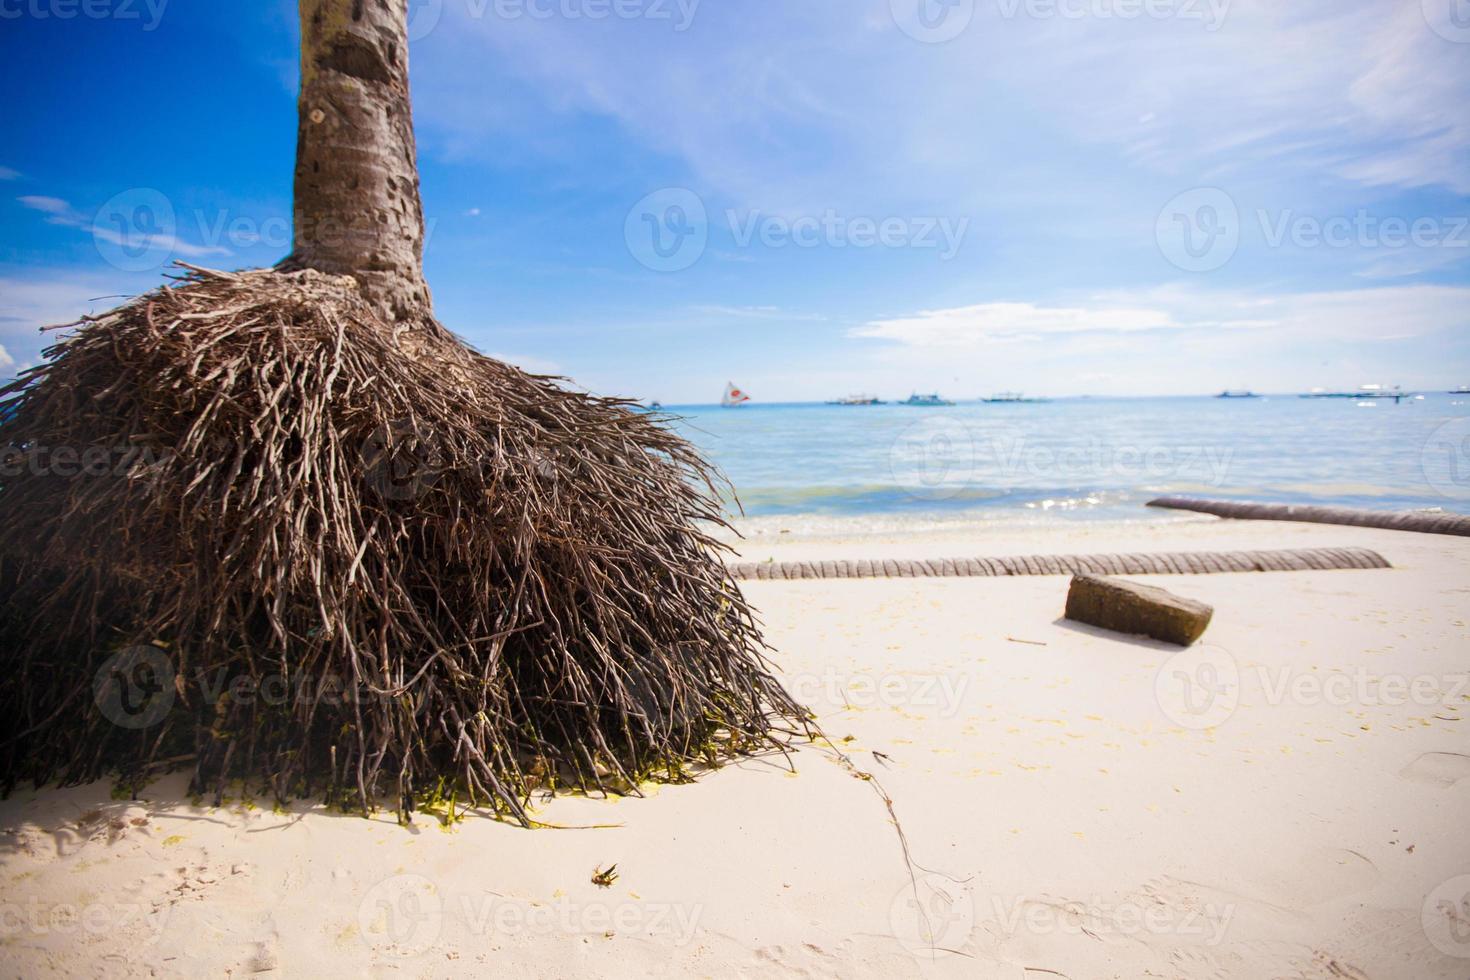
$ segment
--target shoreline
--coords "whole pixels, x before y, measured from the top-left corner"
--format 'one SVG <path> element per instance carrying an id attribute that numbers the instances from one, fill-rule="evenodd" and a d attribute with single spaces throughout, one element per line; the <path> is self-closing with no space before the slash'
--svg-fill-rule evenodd
<path id="1" fill-rule="evenodd" d="M 1139 510 L 1138 516 L 1092 516 L 1083 511 L 1072 509 L 1009 508 L 1004 510 L 975 509 L 951 512 L 878 512 L 866 514 L 809 514 L 734 516 L 730 520 L 731 529 L 716 529 L 716 539 L 740 546 L 822 541 L 889 540 L 938 535 L 957 536 L 1012 532 L 1047 531 L 1082 526 L 1131 526 L 1190 523 L 1204 515 Z"/>
<path id="2" fill-rule="evenodd" d="M 809 541 L 907 540 L 938 535 L 981 538 L 1006 532 L 1047 534 L 1088 529 L 1119 530 L 1143 527 L 1177 527 L 1231 520 L 1239 524 L 1289 524 L 1314 523 L 1307 521 L 1273 521 L 1242 518 L 1224 518 L 1198 511 L 1147 506 L 1151 494 L 1141 494 L 1136 505 L 1099 507 L 1062 505 L 955 509 L 951 511 L 912 511 L 882 510 L 859 514 L 831 514 L 827 513 L 728 515 L 729 528 L 715 528 L 715 539 L 741 547 L 747 547 Z M 1344 508 L 1371 513 L 1459 517 L 1470 516 L 1470 510 L 1428 506 L 1401 508 Z M 1251 504 L 1259 501 L 1246 495 L 1207 499 L 1228 504 Z"/>

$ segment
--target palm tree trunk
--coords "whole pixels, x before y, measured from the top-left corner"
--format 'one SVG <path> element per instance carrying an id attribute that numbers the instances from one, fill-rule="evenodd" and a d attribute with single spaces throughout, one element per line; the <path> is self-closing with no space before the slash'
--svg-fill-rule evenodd
<path id="1" fill-rule="evenodd" d="M 294 251 L 277 267 L 283 270 L 311 269 L 355 277 L 366 297 L 390 323 L 421 318 L 430 310 L 430 295 L 421 270 L 424 233 L 408 80 L 407 0 L 300 0 L 302 50 L 298 140 L 294 187 Z"/>

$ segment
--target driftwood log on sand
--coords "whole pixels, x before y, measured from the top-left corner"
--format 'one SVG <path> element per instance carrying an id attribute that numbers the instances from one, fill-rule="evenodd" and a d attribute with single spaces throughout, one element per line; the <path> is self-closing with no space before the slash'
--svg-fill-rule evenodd
<path id="1" fill-rule="evenodd" d="M 1146 506 L 1211 514 L 1223 518 L 1332 524 L 1449 535 L 1470 536 L 1470 516 L 1426 511 L 1390 512 L 1326 506 L 1277 504 L 1175 497 L 1163 497 L 1150 501 Z"/>
<path id="2" fill-rule="evenodd" d="M 1364 548 L 1316 548 L 1260 551 L 1055 555 L 929 559 L 824 560 L 784 562 L 747 562 L 731 565 L 730 572 L 736 579 L 765 580 L 875 578 L 990 577 L 1092 573 L 1103 575 L 1132 574 L 1209 574 L 1213 573 L 1391 568 L 1390 564 L 1378 553 Z"/>

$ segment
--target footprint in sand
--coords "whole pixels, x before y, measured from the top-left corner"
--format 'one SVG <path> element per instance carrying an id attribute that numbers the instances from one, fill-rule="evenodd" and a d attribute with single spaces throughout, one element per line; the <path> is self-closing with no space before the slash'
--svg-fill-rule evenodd
<path id="1" fill-rule="evenodd" d="M 1420 756 L 1399 772 L 1400 778 L 1411 781 L 1446 787 L 1450 786 L 1462 778 L 1470 777 L 1470 755 L 1445 752 L 1430 752 Z"/>

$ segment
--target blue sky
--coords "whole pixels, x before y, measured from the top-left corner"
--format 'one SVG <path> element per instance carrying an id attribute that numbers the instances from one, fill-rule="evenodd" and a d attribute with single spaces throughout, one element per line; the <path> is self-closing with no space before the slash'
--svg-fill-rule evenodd
<path id="1" fill-rule="evenodd" d="M 412 70 L 428 241 L 425 263 L 441 320 L 481 349 L 601 392 L 680 403 L 712 401 L 729 378 L 761 400 L 816 400 L 865 389 L 898 398 L 918 388 L 964 398 L 1008 388 L 1046 395 L 1210 392 L 1227 386 L 1279 391 L 1379 382 L 1433 390 L 1470 380 L 1470 19 L 1459 0 L 449 0 L 413 0 Z M 294 3 L 208 4 L 183 0 L 0 0 L 0 69 L 8 91 L 0 156 L 0 366 L 6 374 L 39 358 L 39 325 L 72 318 L 159 283 L 173 258 L 227 269 L 271 264 L 288 251 L 297 49 Z"/>

